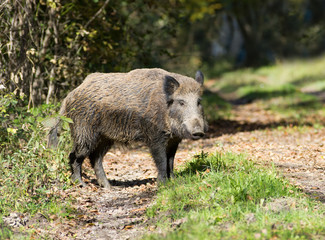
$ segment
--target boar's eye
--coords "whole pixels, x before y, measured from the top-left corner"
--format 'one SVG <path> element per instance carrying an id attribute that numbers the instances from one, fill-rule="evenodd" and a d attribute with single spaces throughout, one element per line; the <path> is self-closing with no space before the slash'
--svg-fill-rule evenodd
<path id="1" fill-rule="evenodd" d="M 184 106 L 185 105 L 185 101 L 183 100 L 178 100 L 178 104 L 181 106 Z"/>
<path id="2" fill-rule="evenodd" d="M 172 105 L 174 101 L 175 100 L 171 99 L 167 101 L 167 103 L 168 107 Z"/>

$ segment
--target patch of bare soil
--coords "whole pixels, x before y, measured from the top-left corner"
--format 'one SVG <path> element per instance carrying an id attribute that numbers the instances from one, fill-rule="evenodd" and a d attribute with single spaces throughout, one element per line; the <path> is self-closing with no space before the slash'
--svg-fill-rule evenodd
<path id="1" fill-rule="evenodd" d="M 101 189 L 97 184 L 92 170 L 88 167 L 86 173 L 86 183 L 89 185 L 85 188 L 76 187 L 67 191 L 60 191 L 61 195 L 75 199 L 74 205 L 76 212 L 71 218 L 61 222 L 54 216 L 50 216 L 51 220 L 49 221 L 40 216 L 30 219 L 27 225 L 36 230 L 35 234 L 42 237 L 46 236 L 56 239 L 136 239 L 143 234 L 154 230 L 147 221 L 145 210 L 155 197 L 157 187 L 155 180 L 157 173 L 153 162 L 147 149 L 139 146 L 132 149 L 114 149 L 105 156 L 104 167 L 112 186 L 110 190 Z M 247 157 L 263 165 L 269 165 L 274 164 L 285 177 L 308 193 L 321 201 L 325 201 L 325 178 L 324 174 L 325 164 L 325 129 L 318 130 L 311 127 L 297 128 L 283 121 L 280 117 L 259 108 L 257 104 L 252 103 L 244 105 L 236 106 L 233 111 L 234 118 L 228 121 L 221 121 L 211 124 L 211 129 L 206 138 L 194 142 L 185 140 L 181 144 L 176 156 L 176 167 L 180 165 L 202 151 L 211 153 L 231 151 L 237 153 L 245 153 Z M 272 128 L 275 126 L 285 126 L 282 128 Z"/>

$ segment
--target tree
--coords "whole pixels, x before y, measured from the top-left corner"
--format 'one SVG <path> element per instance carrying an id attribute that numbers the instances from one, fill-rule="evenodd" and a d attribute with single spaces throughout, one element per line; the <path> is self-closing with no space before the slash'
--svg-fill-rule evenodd
<path id="1" fill-rule="evenodd" d="M 1 16 L 4 21 L 0 22 L 1 65 L 0 78 L 7 91 L 15 92 L 16 96 L 27 96 L 29 100 L 29 106 L 35 106 L 45 101 L 49 103 L 51 98 L 55 95 L 59 98 L 63 96 L 65 91 L 74 87 L 80 83 L 87 73 L 98 71 L 108 72 L 113 71 L 124 71 L 139 67 L 158 66 L 160 57 L 167 54 L 168 39 L 174 34 L 177 17 L 177 3 L 171 0 L 158 2 L 151 0 L 123 1 L 95 0 L 91 1 L 77 0 L 70 1 L 64 0 L 46 0 L 41 1 L 31 0 L 20 1 L 16 0 L 7 0 L 0 5 Z"/>

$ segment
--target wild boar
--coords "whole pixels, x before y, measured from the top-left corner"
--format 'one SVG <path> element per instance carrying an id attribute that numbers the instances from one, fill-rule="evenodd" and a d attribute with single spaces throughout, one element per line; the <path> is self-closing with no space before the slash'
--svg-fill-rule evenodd
<path id="1" fill-rule="evenodd" d="M 96 175 L 99 185 L 106 188 L 110 187 L 102 163 L 103 157 L 114 143 L 142 142 L 147 145 L 158 170 L 158 181 L 164 181 L 168 178 L 173 176 L 174 158 L 179 144 L 183 138 L 196 140 L 204 136 L 207 126 L 201 103 L 202 88 L 204 77 L 201 72 L 197 71 L 195 79 L 160 69 L 137 69 L 126 73 L 96 73 L 88 75 L 83 83 L 67 95 L 62 104 L 60 114 L 72 119 L 73 123 L 70 124 L 72 138 L 74 143 L 73 148 L 69 156 L 72 173 L 71 177 L 73 181 L 85 186 L 81 178 L 82 164 L 85 158 L 89 158 Z M 49 132 L 49 145 L 57 145 L 57 135 L 60 128 L 60 119 Z"/>

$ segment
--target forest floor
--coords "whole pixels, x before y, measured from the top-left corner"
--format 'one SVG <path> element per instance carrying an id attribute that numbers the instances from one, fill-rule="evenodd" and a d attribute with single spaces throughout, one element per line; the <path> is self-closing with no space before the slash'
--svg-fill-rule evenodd
<path id="1" fill-rule="evenodd" d="M 85 163 L 85 181 L 89 185 L 85 188 L 75 187 L 71 189 L 59 192 L 63 198 L 75 198 L 73 206 L 76 210 L 75 215 L 63 221 L 53 218 L 50 222 L 38 215 L 31 219 L 28 224 L 34 229 L 37 224 L 36 235 L 59 239 L 135 239 L 148 232 L 157 231 L 145 214 L 146 208 L 154 201 L 157 188 L 155 179 L 157 172 L 148 150 L 142 146 L 134 146 L 127 149 L 115 148 L 105 156 L 104 167 L 112 186 L 109 190 L 100 188 L 97 184 L 92 170 L 89 164 Z M 182 142 L 176 155 L 176 168 L 203 151 L 208 153 L 225 152 L 243 153 L 258 164 L 266 166 L 274 165 L 278 170 L 279 174 L 283 175 L 293 183 L 314 198 L 325 203 L 325 178 L 324 174 L 325 164 L 325 128 L 316 129 L 310 126 L 297 126 L 293 123 L 284 122 L 281 117 L 269 111 L 264 110 L 255 102 L 243 105 L 233 105 L 231 120 L 220 120 L 210 124 L 210 129 L 205 138 L 197 141 L 186 140 Z"/>

